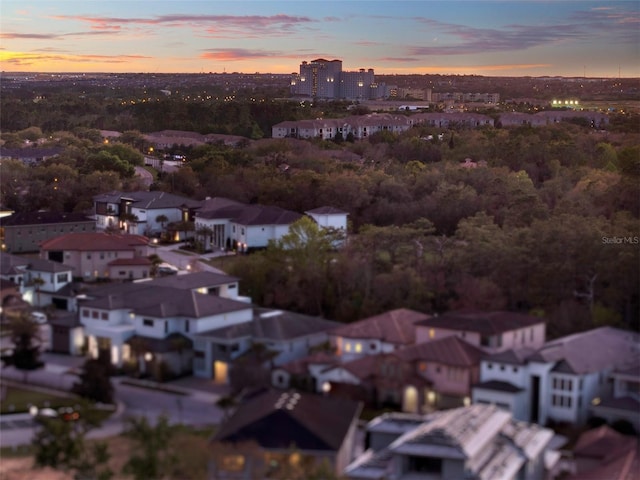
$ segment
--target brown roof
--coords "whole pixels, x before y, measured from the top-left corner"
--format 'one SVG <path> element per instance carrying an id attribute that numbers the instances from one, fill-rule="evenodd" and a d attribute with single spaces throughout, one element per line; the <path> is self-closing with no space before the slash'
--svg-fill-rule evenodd
<path id="1" fill-rule="evenodd" d="M 66 250 L 89 251 L 121 251 L 132 250 L 136 247 L 147 245 L 149 241 L 147 237 L 139 235 L 130 235 L 110 234 L 98 232 L 88 232 L 84 233 L 71 233 L 60 236 L 41 242 L 41 250 Z"/>
<path id="2" fill-rule="evenodd" d="M 398 357 L 408 362 L 419 361 L 427 361 L 440 363 L 444 365 L 464 367 L 471 367 L 479 365 L 481 359 L 484 354 L 482 350 L 455 336 L 449 336 L 444 338 L 414 345 L 395 352 Z"/>
<path id="3" fill-rule="evenodd" d="M 493 312 L 465 311 L 461 312 L 448 312 L 439 316 L 430 317 L 423 321 L 419 322 L 419 326 L 426 326 L 436 328 L 477 332 L 481 334 L 492 335 L 544 323 L 544 319 L 525 314 L 514 312 L 499 311 Z"/>
<path id="4" fill-rule="evenodd" d="M 250 399 L 238 407 L 232 417 L 220 427 L 212 441 L 233 442 L 253 441 L 262 447 L 268 449 L 288 449 L 292 447 L 302 450 L 337 451 L 341 448 L 353 421 L 358 417 L 361 410 L 361 404 L 349 400 L 304 393 L 275 391 L 269 390 Z"/>
<path id="5" fill-rule="evenodd" d="M 360 320 L 336 329 L 331 332 L 332 335 L 343 337 L 365 339 L 378 339 L 387 342 L 396 344 L 409 345 L 414 343 L 415 339 L 415 323 L 429 318 L 428 314 L 408 309 L 402 308 L 400 309 L 392 310 L 379 315 Z"/>
<path id="6" fill-rule="evenodd" d="M 604 461 L 618 454 L 636 446 L 638 440 L 622 434 L 603 424 L 603 426 L 584 432 L 579 438 L 573 450 L 574 456 L 596 458 Z"/>

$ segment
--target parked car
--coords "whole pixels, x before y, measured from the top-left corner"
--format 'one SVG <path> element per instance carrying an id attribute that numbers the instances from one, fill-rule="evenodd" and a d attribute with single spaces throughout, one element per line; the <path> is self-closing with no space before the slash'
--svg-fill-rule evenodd
<path id="1" fill-rule="evenodd" d="M 37 323 L 39 324 L 43 324 L 47 322 L 47 317 L 45 313 L 38 311 L 32 311 L 30 314 L 31 319 Z"/>

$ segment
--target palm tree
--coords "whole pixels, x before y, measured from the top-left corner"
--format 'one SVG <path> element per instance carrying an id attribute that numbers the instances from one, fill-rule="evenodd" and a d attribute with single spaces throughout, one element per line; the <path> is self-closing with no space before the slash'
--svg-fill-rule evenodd
<path id="1" fill-rule="evenodd" d="M 38 307 L 42 306 L 41 305 L 40 296 L 40 291 L 41 287 L 45 284 L 45 281 L 40 277 L 35 277 L 31 280 L 36 289 L 37 303 Z"/>

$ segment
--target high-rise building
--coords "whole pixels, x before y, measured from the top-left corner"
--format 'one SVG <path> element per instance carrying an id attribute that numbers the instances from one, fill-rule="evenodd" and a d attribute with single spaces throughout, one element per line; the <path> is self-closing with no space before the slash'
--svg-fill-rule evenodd
<path id="1" fill-rule="evenodd" d="M 384 88 L 376 84 L 373 69 L 353 71 L 342 71 L 342 61 L 337 59 L 331 60 L 317 59 L 310 62 L 303 61 L 300 66 L 300 73 L 294 75 L 291 81 L 291 94 L 305 96 L 320 99 L 365 99 L 378 98 L 384 96 Z"/>

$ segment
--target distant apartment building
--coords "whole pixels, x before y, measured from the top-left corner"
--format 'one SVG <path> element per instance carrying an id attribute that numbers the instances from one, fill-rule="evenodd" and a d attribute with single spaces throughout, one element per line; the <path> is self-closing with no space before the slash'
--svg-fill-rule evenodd
<path id="1" fill-rule="evenodd" d="M 39 252 L 41 243 L 52 238 L 69 233 L 92 232 L 96 231 L 95 220 L 81 213 L 41 212 L 27 212 L 25 213 L 15 213 L 9 216 L 0 218 L 0 237 L 4 251 L 11 253 Z"/>
<path id="2" fill-rule="evenodd" d="M 373 69 L 360 69 L 356 71 L 342 71 L 342 60 L 315 59 L 310 62 L 305 61 L 301 62 L 299 73 L 291 79 L 291 94 L 321 99 L 366 99 L 379 98 L 384 95 L 384 86 L 376 83 Z"/>

